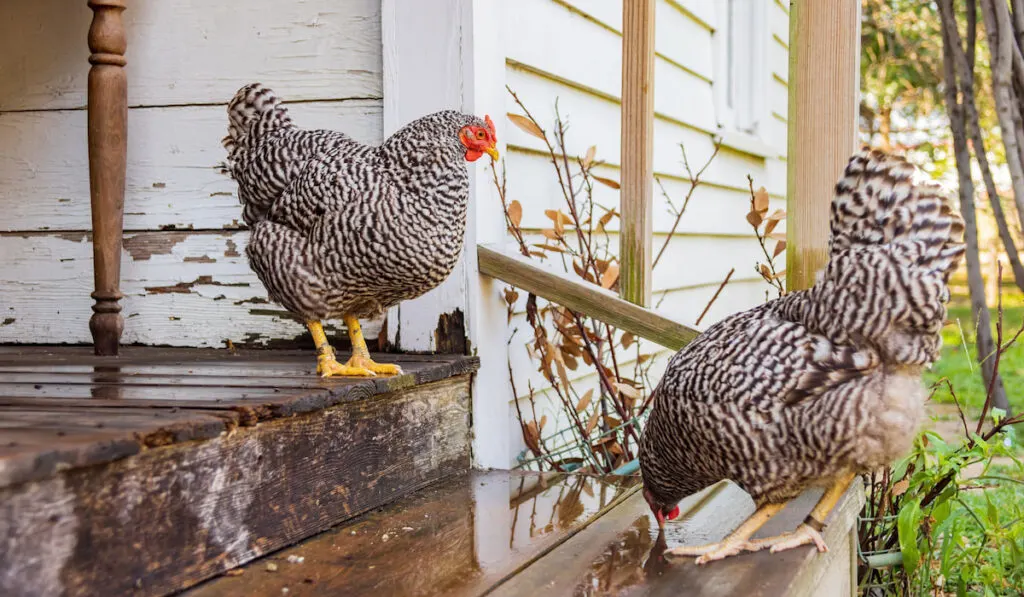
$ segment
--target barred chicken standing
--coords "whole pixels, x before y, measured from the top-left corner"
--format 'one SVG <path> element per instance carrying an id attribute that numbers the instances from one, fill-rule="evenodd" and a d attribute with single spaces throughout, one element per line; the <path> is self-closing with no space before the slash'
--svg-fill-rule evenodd
<path id="1" fill-rule="evenodd" d="M 390 306 L 421 295 L 437 286 L 450 274 L 462 250 L 469 198 L 467 161 L 474 161 L 486 153 L 497 160 L 496 137 L 492 121 L 453 111 L 443 111 L 420 118 L 402 128 L 377 147 L 366 146 L 337 131 L 298 129 L 277 94 L 257 82 L 241 88 L 228 105 L 229 129 L 223 143 L 229 154 L 223 168 L 237 183 L 245 221 L 252 231 L 246 251 L 252 267 L 273 300 L 306 322 L 318 351 L 318 372 L 321 376 L 394 374 L 402 372 L 397 365 L 375 363 L 370 357 L 357 319 L 378 316 Z M 344 364 L 338 363 L 322 329 L 322 319 L 343 318 L 353 346 L 353 356 Z"/>
<path id="2" fill-rule="evenodd" d="M 964 254 L 964 222 L 937 185 L 912 183 L 913 167 L 903 159 L 868 150 L 853 156 L 837 186 L 831 207 L 829 261 L 813 288 L 796 292 L 720 321 L 673 357 L 655 393 L 652 410 L 641 441 L 640 460 L 646 498 L 660 524 L 676 516 L 680 499 L 725 478 L 734 481 L 753 497 L 758 510 L 721 543 L 669 550 L 670 554 L 698 556 L 697 564 L 767 547 L 774 552 L 814 542 L 821 552 L 827 548 L 820 534 L 824 520 L 857 475 L 886 465 L 908 450 L 923 414 L 924 393 L 921 371 L 938 358 L 949 296 L 948 281 Z M 790 500 L 812 485 L 827 489 L 804 523 L 791 533 L 755 541 L 749 538 Z"/>

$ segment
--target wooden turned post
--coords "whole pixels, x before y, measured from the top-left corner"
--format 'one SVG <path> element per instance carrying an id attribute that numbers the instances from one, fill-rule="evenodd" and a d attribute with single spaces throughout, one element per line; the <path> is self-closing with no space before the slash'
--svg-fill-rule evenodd
<path id="1" fill-rule="evenodd" d="M 93 242 L 95 291 L 91 295 L 95 302 L 89 325 L 94 341 L 95 355 L 117 355 L 124 324 L 119 301 L 123 296 L 119 289 L 127 147 L 127 80 L 125 70 L 126 38 L 122 18 L 125 5 L 123 0 L 87 0 L 94 13 L 88 36 L 90 70 L 88 78 L 88 146 Z"/>

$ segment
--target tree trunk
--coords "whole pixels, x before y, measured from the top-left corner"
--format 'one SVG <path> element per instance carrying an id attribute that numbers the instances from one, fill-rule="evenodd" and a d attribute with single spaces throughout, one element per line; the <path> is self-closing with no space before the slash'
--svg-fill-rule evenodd
<path id="1" fill-rule="evenodd" d="M 993 390 L 992 405 L 1009 413 L 1009 404 L 1002 381 L 995 368 L 995 359 L 985 358 L 996 350 L 992 334 L 991 316 L 986 304 L 984 280 L 982 274 L 979 253 L 979 243 L 974 202 L 974 187 L 971 175 L 971 161 L 967 140 L 964 106 L 959 103 L 957 95 L 956 53 L 953 46 L 959 37 L 956 27 L 956 20 L 951 0 L 938 0 L 943 26 L 943 37 L 944 71 L 947 83 L 944 87 L 946 104 L 950 120 L 959 179 L 959 193 L 962 215 L 965 222 L 966 262 L 972 313 L 976 329 L 976 348 L 986 386 L 991 386 Z"/>
<path id="2" fill-rule="evenodd" d="M 950 35 L 955 79 L 946 82 L 959 90 L 962 95 L 962 105 L 966 119 L 966 125 L 993 213 L 999 236 L 1007 255 L 1016 285 L 1024 292 L 1024 266 L 1020 259 L 1013 235 L 1009 228 L 988 160 L 984 140 L 982 135 L 974 90 L 974 65 L 976 34 L 976 6 L 971 0 L 967 4 L 967 47 L 965 52 L 959 32 L 954 26 L 943 32 Z"/>
<path id="3" fill-rule="evenodd" d="M 1010 28 L 1000 29 L 997 4 L 1006 0 L 981 0 L 981 8 L 991 55 L 993 88 L 997 114 L 1001 130 L 1001 135 L 1005 150 L 1007 164 L 1010 174 L 1019 218 L 1024 228 L 1024 164 L 1014 121 L 1014 95 L 1012 86 L 1014 37 Z"/>

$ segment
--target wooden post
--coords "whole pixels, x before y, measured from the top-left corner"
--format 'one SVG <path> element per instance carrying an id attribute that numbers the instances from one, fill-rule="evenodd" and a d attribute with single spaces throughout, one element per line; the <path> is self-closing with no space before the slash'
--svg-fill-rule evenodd
<path id="1" fill-rule="evenodd" d="M 623 2 L 621 149 L 621 177 L 620 296 L 628 301 L 645 307 L 650 305 L 652 292 L 653 144 L 655 33 L 655 0 L 628 0 Z"/>
<path id="2" fill-rule="evenodd" d="M 835 185 L 847 162 L 857 147 L 857 126 L 859 91 L 860 24 L 860 0 L 840 0 L 831 2 L 791 0 L 790 35 L 787 236 L 787 286 L 791 291 L 813 286 L 815 275 L 826 263 L 829 228 L 829 208 Z"/>
<path id="3" fill-rule="evenodd" d="M 124 324 L 119 301 L 122 297 L 119 287 L 127 149 L 127 81 L 124 69 L 125 63 L 126 39 L 122 18 L 125 7 L 123 0 L 89 0 L 88 4 L 94 13 L 88 36 L 90 70 L 88 78 L 88 148 L 93 237 L 94 271 L 93 314 L 89 323 L 96 355 L 117 355 Z"/>

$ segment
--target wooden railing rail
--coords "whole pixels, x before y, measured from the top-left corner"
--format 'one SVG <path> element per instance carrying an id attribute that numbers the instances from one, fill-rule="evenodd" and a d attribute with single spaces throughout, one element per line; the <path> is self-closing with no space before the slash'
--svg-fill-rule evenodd
<path id="1" fill-rule="evenodd" d="M 477 247 L 479 269 L 480 273 L 497 279 L 577 312 L 585 314 L 675 351 L 680 349 L 698 336 L 700 331 L 622 299 L 616 293 L 572 277 L 567 274 L 518 254 L 506 252 L 495 246 L 482 244 Z"/>

